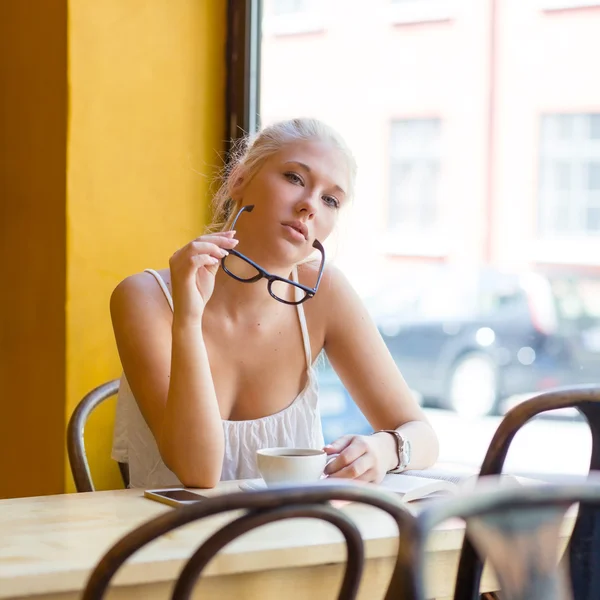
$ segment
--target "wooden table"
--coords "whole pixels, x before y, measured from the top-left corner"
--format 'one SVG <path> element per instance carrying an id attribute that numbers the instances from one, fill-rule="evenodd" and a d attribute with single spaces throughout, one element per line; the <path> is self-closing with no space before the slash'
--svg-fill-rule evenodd
<path id="1" fill-rule="evenodd" d="M 137 489 L 0 500 L 0 599 L 74 600 L 78 597 L 91 571 L 106 550 L 128 531 L 145 521 L 172 508 L 144 498 L 143 491 Z M 211 562 L 197 589 L 197 597 L 212 598 L 311 600 L 335 597 L 345 564 L 345 542 L 334 526 L 314 520 L 297 519 L 273 524 L 250 533 L 234 542 Z M 232 518 L 230 514 L 209 518 L 185 527 L 144 548 L 123 567 L 113 581 L 110 599 L 137 598 L 148 600 L 166 598 L 185 560 L 203 539 Z M 382 597 L 390 577 L 397 548 L 396 526 L 388 515 L 372 507 L 350 504 L 343 508 L 356 522 L 364 537 L 367 560 L 359 597 L 370 600 Z M 451 596 L 464 529 L 460 521 L 446 523 L 432 534 L 428 547 L 426 577 L 429 598 L 446 598 Z M 211 493 L 224 493 L 239 490 L 237 482 L 223 482 Z M 482 588 L 485 592 L 497 588 L 493 576 L 484 573 Z"/>

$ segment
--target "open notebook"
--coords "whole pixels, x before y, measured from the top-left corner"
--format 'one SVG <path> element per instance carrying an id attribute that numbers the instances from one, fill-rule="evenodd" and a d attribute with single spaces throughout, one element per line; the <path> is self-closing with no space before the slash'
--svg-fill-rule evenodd
<path id="1" fill-rule="evenodd" d="M 440 467 L 425 470 L 413 470 L 398 474 L 389 474 L 385 476 L 381 484 L 364 484 L 387 490 L 399 495 L 403 502 L 409 502 L 442 496 L 451 495 L 466 487 L 475 486 L 477 475 L 477 471 Z M 266 490 L 266 485 L 262 479 L 253 479 L 240 482 L 240 489 L 247 491 Z M 502 482 L 511 483 L 520 483 L 524 485 L 543 483 L 539 481 L 503 474 L 500 478 Z"/>

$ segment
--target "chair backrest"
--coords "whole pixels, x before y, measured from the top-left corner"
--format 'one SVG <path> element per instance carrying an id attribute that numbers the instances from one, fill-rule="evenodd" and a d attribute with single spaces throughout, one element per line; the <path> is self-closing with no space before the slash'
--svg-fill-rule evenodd
<path id="1" fill-rule="evenodd" d="M 291 518 L 305 517 L 321 519 L 336 526 L 344 536 L 347 548 L 347 563 L 338 598 L 342 600 L 352 600 L 356 597 L 363 571 L 364 557 L 363 539 L 358 529 L 345 512 L 328 503 L 332 500 L 343 500 L 363 503 L 379 508 L 391 515 L 402 535 L 415 526 L 416 520 L 410 511 L 392 496 L 356 485 L 340 483 L 322 484 L 310 486 L 273 488 L 263 491 L 234 493 L 211 497 L 200 502 L 167 512 L 133 530 L 116 543 L 102 558 L 92 573 L 85 587 L 82 600 L 101 600 L 105 595 L 111 579 L 124 562 L 139 549 L 161 536 L 193 521 L 224 512 L 246 510 L 245 514 L 233 520 L 204 541 L 192 555 L 181 572 L 172 592 L 172 600 L 188 600 L 204 568 L 221 549 L 241 535 L 264 524 Z M 413 557 L 409 548 L 408 552 L 398 553 L 394 571 L 385 599 L 415 600 L 413 581 Z"/>
<path id="2" fill-rule="evenodd" d="M 567 388 L 562 388 L 540 394 L 516 406 L 506 414 L 493 437 L 480 470 L 480 477 L 500 474 L 512 440 L 521 427 L 537 415 L 556 409 L 575 408 L 584 416 L 590 428 L 592 436 L 592 447 L 590 463 L 590 471 L 600 471 L 600 387 L 593 385 L 583 385 Z M 600 560 L 600 510 L 595 505 L 580 509 L 566 555 L 570 557 L 570 573 L 573 590 L 574 600 L 588 600 L 592 598 L 600 598 L 600 572 L 596 566 Z M 455 599 L 477 600 L 483 566 L 470 540 L 465 536 L 459 562 L 455 594 Z M 566 451 L 564 447 L 555 451 Z"/>
<path id="3" fill-rule="evenodd" d="M 95 491 L 88 463 L 84 441 L 84 432 L 85 426 L 91 412 L 103 402 L 118 393 L 120 380 L 112 380 L 95 388 L 82 399 L 72 414 L 67 427 L 67 447 L 69 460 L 77 492 L 86 492 Z M 128 486 L 129 481 L 128 464 L 118 463 L 120 471 L 125 487 Z"/>
<path id="4" fill-rule="evenodd" d="M 587 481 L 579 484 L 542 484 L 538 486 L 500 485 L 496 482 L 480 482 L 476 488 L 449 499 L 433 503 L 417 516 L 417 527 L 409 532 L 415 537 L 401 536 L 400 544 L 417 548 L 415 563 L 422 567 L 427 537 L 432 530 L 448 519 L 461 518 L 466 521 L 469 538 L 492 566 L 505 600 L 566 600 L 572 598 L 572 585 L 567 576 L 568 565 L 558 562 L 561 547 L 560 536 L 564 515 L 571 505 L 581 502 L 580 507 L 600 508 L 600 476 L 591 474 Z M 423 589 L 423 570 L 418 568 L 415 575 L 417 589 Z M 473 597 L 455 594 L 454 598 L 462 600 Z M 593 594 L 589 599 L 599 597 Z"/>

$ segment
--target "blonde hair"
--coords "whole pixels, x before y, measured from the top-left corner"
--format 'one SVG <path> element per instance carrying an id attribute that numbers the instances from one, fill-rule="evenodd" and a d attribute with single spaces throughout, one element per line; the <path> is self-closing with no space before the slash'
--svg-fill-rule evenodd
<path id="1" fill-rule="evenodd" d="M 267 159 L 287 144 L 298 141 L 315 140 L 329 143 L 340 151 L 346 160 L 349 174 L 349 188 L 346 193 L 348 198 L 352 197 L 356 172 L 356 165 L 353 155 L 343 138 L 331 127 L 316 119 L 310 118 L 297 118 L 272 124 L 253 136 L 247 136 L 237 142 L 232 152 L 232 156 L 221 177 L 221 183 L 213 199 L 213 219 L 207 231 L 222 231 L 227 229 L 239 208 L 232 198 L 233 187 L 240 177 L 250 181 Z"/>

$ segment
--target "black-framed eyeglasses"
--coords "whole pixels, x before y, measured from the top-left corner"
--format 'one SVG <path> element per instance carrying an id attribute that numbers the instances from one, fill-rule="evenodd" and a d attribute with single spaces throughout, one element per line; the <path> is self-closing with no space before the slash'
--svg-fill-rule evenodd
<path id="1" fill-rule="evenodd" d="M 323 245 L 316 239 L 312 244 L 321 254 L 321 262 L 314 288 L 276 275 L 271 274 L 249 258 L 235 249 L 228 250 L 229 254 L 221 259 L 221 265 L 224 271 L 230 276 L 238 281 L 245 283 L 253 283 L 263 278 L 268 280 L 267 287 L 270 295 L 276 300 L 285 304 L 298 305 L 313 297 L 317 292 L 323 273 L 325 262 L 325 253 Z M 251 212 L 255 205 L 250 205 L 241 207 L 229 229 L 234 229 L 236 223 L 243 212 Z M 234 261 L 228 260 L 232 255 L 244 262 L 240 265 L 235 265 Z M 299 292 L 304 293 L 300 299 Z M 287 298 L 294 297 L 292 301 Z"/>

